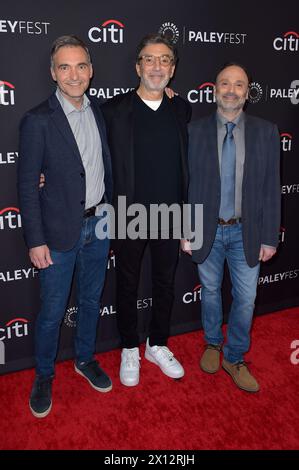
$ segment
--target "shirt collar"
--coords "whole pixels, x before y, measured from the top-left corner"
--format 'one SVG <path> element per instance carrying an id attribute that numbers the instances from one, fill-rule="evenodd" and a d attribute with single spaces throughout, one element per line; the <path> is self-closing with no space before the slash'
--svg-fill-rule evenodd
<path id="1" fill-rule="evenodd" d="M 217 123 L 223 126 L 228 122 L 233 122 L 236 126 L 237 127 L 241 127 L 244 122 L 245 115 L 243 110 L 233 121 L 228 121 L 226 117 L 224 117 L 217 109 L 216 117 L 217 116 Z"/>
<path id="2" fill-rule="evenodd" d="M 90 106 L 90 101 L 86 95 L 87 94 L 84 94 L 82 108 L 78 109 L 74 106 L 65 98 L 57 86 L 56 95 L 56 96 L 60 103 L 64 112 L 67 116 L 73 112 L 80 112 L 85 111 L 88 106 Z"/>

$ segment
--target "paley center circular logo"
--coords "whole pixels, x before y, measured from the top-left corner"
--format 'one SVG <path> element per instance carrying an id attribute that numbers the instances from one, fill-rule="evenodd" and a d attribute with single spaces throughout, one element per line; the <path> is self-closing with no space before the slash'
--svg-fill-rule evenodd
<path id="1" fill-rule="evenodd" d="M 66 312 L 64 318 L 64 323 L 67 327 L 71 328 L 75 328 L 76 326 L 76 316 L 78 309 L 78 307 L 69 307 Z"/>
<path id="2" fill-rule="evenodd" d="M 178 42 L 179 38 L 179 30 L 177 26 L 173 23 L 169 21 L 167 21 L 162 24 L 158 31 L 158 33 L 164 36 L 174 44 L 176 44 Z"/>
<path id="3" fill-rule="evenodd" d="M 248 99 L 249 103 L 254 104 L 258 103 L 261 99 L 263 95 L 263 90 L 261 86 L 258 82 L 252 82 L 249 84 L 249 88 Z"/>

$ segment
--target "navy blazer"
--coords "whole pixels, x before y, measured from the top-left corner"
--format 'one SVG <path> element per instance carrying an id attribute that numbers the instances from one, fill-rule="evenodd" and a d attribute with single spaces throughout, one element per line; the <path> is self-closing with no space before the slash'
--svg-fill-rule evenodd
<path id="1" fill-rule="evenodd" d="M 25 114 L 20 125 L 19 157 L 18 174 L 18 188 L 20 208 L 26 245 L 30 248 L 47 244 L 51 250 L 66 251 L 72 249 L 79 239 L 85 206 L 86 183 L 84 169 L 78 147 L 66 116 L 54 92 L 47 100 Z M 105 177 L 105 197 L 108 203 L 112 198 L 112 176 L 110 155 L 107 140 L 104 120 L 97 101 L 90 98 L 91 106 L 99 131 L 102 143 L 102 149 Z M 43 188 L 39 190 L 39 183 L 40 173 L 45 173 L 46 183 Z"/>
<path id="2" fill-rule="evenodd" d="M 245 114 L 245 157 L 242 188 L 242 224 L 244 251 L 248 265 L 252 267 L 258 263 L 259 252 L 262 244 L 276 247 L 278 243 L 280 220 L 280 149 L 280 141 L 277 126 L 263 119 Z M 202 248 L 193 252 L 192 257 L 196 263 L 202 263 L 208 255 L 210 251 L 215 238 L 219 213 L 221 193 L 221 187 L 217 140 L 217 126 L 216 113 L 215 113 L 190 124 L 189 133 L 189 203 L 196 203 L 203 204 L 203 243 Z M 194 220 L 192 220 L 192 228 L 194 231 Z"/>

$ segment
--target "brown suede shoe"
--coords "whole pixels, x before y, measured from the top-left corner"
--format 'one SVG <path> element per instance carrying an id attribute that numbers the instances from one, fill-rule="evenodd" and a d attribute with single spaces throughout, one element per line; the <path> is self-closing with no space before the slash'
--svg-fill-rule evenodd
<path id="1" fill-rule="evenodd" d="M 203 371 L 211 374 L 215 373 L 219 370 L 220 366 L 220 359 L 221 345 L 206 344 L 205 350 L 201 358 L 200 362 L 200 366 Z"/>
<path id="2" fill-rule="evenodd" d="M 239 388 L 248 392 L 259 392 L 259 384 L 253 376 L 249 371 L 247 364 L 244 362 L 235 363 L 235 364 L 231 363 L 225 359 L 223 359 L 222 368 L 231 376 L 233 380 Z"/>

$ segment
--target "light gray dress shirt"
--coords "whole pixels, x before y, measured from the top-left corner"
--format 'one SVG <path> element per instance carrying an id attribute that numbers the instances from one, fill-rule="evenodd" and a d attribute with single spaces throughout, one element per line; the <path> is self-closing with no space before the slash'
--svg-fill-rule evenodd
<path id="1" fill-rule="evenodd" d="M 102 153 L 102 145 L 100 136 L 93 112 L 90 105 L 90 100 L 84 94 L 82 107 L 79 109 L 75 108 L 62 94 L 57 87 L 56 95 L 68 120 L 78 147 L 81 157 L 85 172 L 86 186 L 85 209 L 95 206 L 100 202 L 105 192 L 104 177 L 104 167 Z"/>

